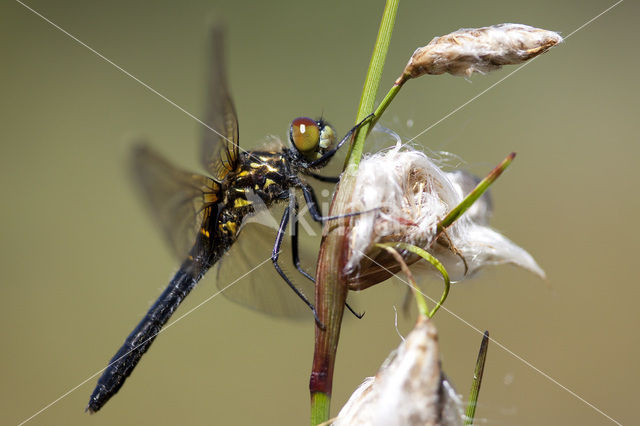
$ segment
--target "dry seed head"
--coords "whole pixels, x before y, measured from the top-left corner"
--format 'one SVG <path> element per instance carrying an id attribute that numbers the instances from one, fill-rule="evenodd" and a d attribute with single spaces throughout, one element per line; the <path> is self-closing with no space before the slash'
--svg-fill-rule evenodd
<path id="1" fill-rule="evenodd" d="M 400 84 L 410 78 L 414 78 L 426 74 L 438 75 L 447 72 L 453 75 L 470 77 L 474 72 L 484 73 L 498 69 L 503 65 L 519 64 L 542 53 L 564 40 L 558 33 L 520 24 L 505 23 L 488 27 L 473 29 L 462 29 L 440 37 L 436 37 L 427 45 L 416 50 L 409 61 L 401 77 L 395 83 Z"/>
<path id="2" fill-rule="evenodd" d="M 393 148 L 372 155 L 362 160 L 357 173 L 355 187 L 359 189 L 353 194 L 349 211 L 374 211 L 352 217 L 348 240 L 348 258 L 344 271 L 354 289 L 362 289 L 388 278 L 384 274 L 376 275 L 380 263 L 386 268 L 392 269 L 398 263 L 386 257 L 374 244 L 388 242 L 403 242 L 415 245 L 428 251 L 444 265 L 453 281 L 458 281 L 470 276 L 487 265 L 511 263 L 544 277 L 544 272 L 527 252 L 488 226 L 491 204 L 488 194 L 483 195 L 473 206 L 442 234 L 438 234 L 437 225 L 449 212 L 461 202 L 477 182 L 474 177 L 464 171 L 444 172 L 422 152 L 398 144 Z M 419 259 L 409 253 L 402 253 L 408 265 Z"/>
<path id="3" fill-rule="evenodd" d="M 421 316 L 415 327 L 393 354 L 382 366 L 375 377 L 369 378 L 356 390 L 342 409 L 333 426 L 375 425 L 386 426 L 403 425 L 458 426 L 463 424 L 462 401 L 441 371 L 436 328 L 430 321 Z"/>

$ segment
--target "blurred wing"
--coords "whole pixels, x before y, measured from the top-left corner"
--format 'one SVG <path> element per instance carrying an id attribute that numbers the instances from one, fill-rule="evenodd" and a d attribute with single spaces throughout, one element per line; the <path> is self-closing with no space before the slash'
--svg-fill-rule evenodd
<path id="1" fill-rule="evenodd" d="M 180 260 L 183 260 L 196 241 L 197 234 L 203 221 L 209 214 L 211 207 L 215 206 L 219 197 L 220 185 L 215 181 L 207 177 L 177 169 L 165 159 L 145 145 L 139 145 L 134 148 L 132 162 L 132 170 L 135 180 L 140 192 L 152 214 L 162 229 L 171 247 Z"/>
<path id="2" fill-rule="evenodd" d="M 226 297 L 235 302 L 258 311 L 280 317 L 301 318 L 313 319 L 312 313 L 309 308 L 294 292 L 276 271 L 270 259 L 275 241 L 278 225 L 283 212 L 282 206 L 268 209 L 263 205 L 249 219 L 244 222 L 238 239 L 217 264 L 216 273 L 216 283 Z M 320 240 L 321 228 L 308 219 L 311 224 L 306 226 L 301 224 L 299 228 L 299 256 L 302 268 L 314 277 Z M 289 278 L 311 303 L 315 305 L 315 285 L 296 269 L 292 259 L 289 228 L 288 228 L 280 250 L 279 265 Z M 349 292 L 347 300 L 351 307 L 362 313 L 362 307 L 354 296 L 354 292 Z M 353 315 L 345 313 L 347 319 Z M 312 232 L 313 236 L 307 233 Z"/>
<path id="3" fill-rule="evenodd" d="M 201 145 L 201 160 L 203 165 L 215 178 L 222 179 L 228 172 L 236 169 L 238 160 L 238 122 L 234 106 L 229 93 L 226 77 L 224 59 L 224 41 L 223 32 L 220 27 L 215 27 L 212 31 L 212 59 L 209 83 L 208 100 L 205 122 L 209 128 L 205 127 Z"/>
<path id="4" fill-rule="evenodd" d="M 313 318 L 310 309 L 293 291 L 276 271 L 270 259 L 275 240 L 276 230 L 258 223 L 249 223 L 244 226 L 238 239 L 218 263 L 216 283 L 226 297 L 235 302 L 264 313 L 280 316 Z M 314 284 L 298 272 L 293 264 L 289 239 L 285 238 L 280 253 L 279 264 L 287 275 L 310 301 L 314 303 Z M 300 254 L 304 269 L 313 276 L 316 257 L 311 250 L 304 250 L 301 246 Z M 252 269 L 261 264 L 257 269 Z"/>

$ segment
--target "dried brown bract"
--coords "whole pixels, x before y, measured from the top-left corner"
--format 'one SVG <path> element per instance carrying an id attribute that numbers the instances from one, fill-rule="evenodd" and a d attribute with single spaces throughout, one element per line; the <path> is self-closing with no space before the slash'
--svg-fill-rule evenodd
<path id="1" fill-rule="evenodd" d="M 427 45 L 416 50 L 409 61 L 401 77 L 397 80 L 395 84 L 403 84 L 406 80 L 426 74 L 439 75 L 447 72 L 453 75 L 470 77 L 474 72 L 484 73 L 498 69 L 505 65 L 522 63 L 546 51 L 564 40 L 555 32 L 520 24 L 505 23 L 488 27 L 472 29 L 462 29 L 440 37 L 436 37 Z"/>

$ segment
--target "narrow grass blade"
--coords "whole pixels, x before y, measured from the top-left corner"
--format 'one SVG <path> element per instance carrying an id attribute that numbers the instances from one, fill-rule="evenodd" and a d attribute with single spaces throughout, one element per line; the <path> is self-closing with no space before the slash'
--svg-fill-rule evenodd
<path id="1" fill-rule="evenodd" d="M 442 275 L 444 282 L 444 289 L 440 299 L 437 303 L 432 311 L 425 313 L 430 318 L 432 318 L 438 310 L 441 307 L 448 296 L 450 289 L 450 278 L 443 264 L 437 259 L 425 250 L 419 247 L 403 242 L 393 242 L 389 243 L 385 243 L 377 244 L 377 246 L 382 248 L 393 247 L 408 251 L 421 257 L 433 265 Z M 423 306 L 426 310 L 426 302 L 419 291 L 413 292 L 416 296 L 419 309 Z"/>
<path id="2" fill-rule="evenodd" d="M 511 164 L 517 153 L 511 153 L 482 180 L 464 199 L 461 203 L 452 210 L 445 218 L 441 220 L 437 226 L 437 232 L 440 233 L 448 227 L 460 217 L 471 206 L 506 169 Z"/>
<path id="3" fill-rule="evenodd" d="M 465 414 L 465 421 L 464 425 L 468 426 L 473 424 L 477 403 L 484 370 L 485 363 L 487 355 L 489 339 L 489 332 L 485 331 L 480 347 L 474 372 L 474 376 L 470 393 L 469 402 Z"/>

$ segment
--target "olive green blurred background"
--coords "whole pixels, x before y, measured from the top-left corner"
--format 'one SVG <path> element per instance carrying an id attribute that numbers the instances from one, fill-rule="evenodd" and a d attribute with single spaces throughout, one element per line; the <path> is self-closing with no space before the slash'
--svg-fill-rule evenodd
<path id="1" fill-rule="evenodd" d="M 196 155 L 201 126 L 195 121 L 19 4 L 8 0 L 0 5 L 0 92 L 1 284 L 0 424 L 17 424 L 71 390 L 30 424 L 308 424 L 308 383 L 313 347 L 313 322 L 293 322 L 262 316 L 217 296 L 161 335 L 122 390 L 95 416 L 83 412 L 97 378 L 84 381 L 103 367 L 170 278 L 177 265 L 133 189 L 125 168 L 131 137 L 146 135 L 157 149 L 182 166 L 200 171 Z M 564 44 L 544 55 L 417 139 L 426 148 L 456 153 L 475 174 L 485 174 L 511 150 L 519 153 L 510 170 L 492 189 L 496 208 L 492 225 L 531 252 L 548 274 L 547 283 L 512 267 L 491 268 L 472 281 L 455 286 L 446 306 L 476 328 L 488 331 L 509 350 L 621 423 L 634 422 L 640 354 L 637 264 L 638 232 L 638 107 L 637 4 L 626 1 L 570 37 Z M 242 147 L 255 147 L 269 134 L 283 135 L 295 115 L 325 116 L 342 134 L 353 121 L 384 2 L 123 2 L 29 0 L 27 4 L 199 118 L 205 103 L 208 26 L 221 17 L 228 25 L 228 62 L 232 91 L 239 113 Z M 402 2 L 381 87 L 388 89 L 415 48 L 457 28 L 514 22 L 560 31 L 566 36 L 614 3 L 609 1 L 508 1 Z M 609 424 L 605 417 L 495 344 L 491 345 L 477 416 L 487 423 L 505 425 L 570 424 Z M 335 413 L 353 390 L 400 342 L 393 320 L 401 293 L 395 285 L 380 285 L 361 294 L 359 306 L 367 311 L 363 321 L 348 320 L 343 328 L 336 369 L 333 407 Z M 408 140 L 511 72 L 513 67 L 485 76 L 475 75 L 470 82 L 449 76 L 425 77 L 407 84 L 382 121 Z M 437 315 L 443 366 L 462 394 L 467 394 L 481 335 L 445 311 Z M 218 290 L 212 278 L 201 283 L 177 313 L 183 314 Z M 399 318 L 399 331 L 406 335 L 414 320 Z M 431 294 L 438 295 L 440 283 L 432 282 Z"/>

